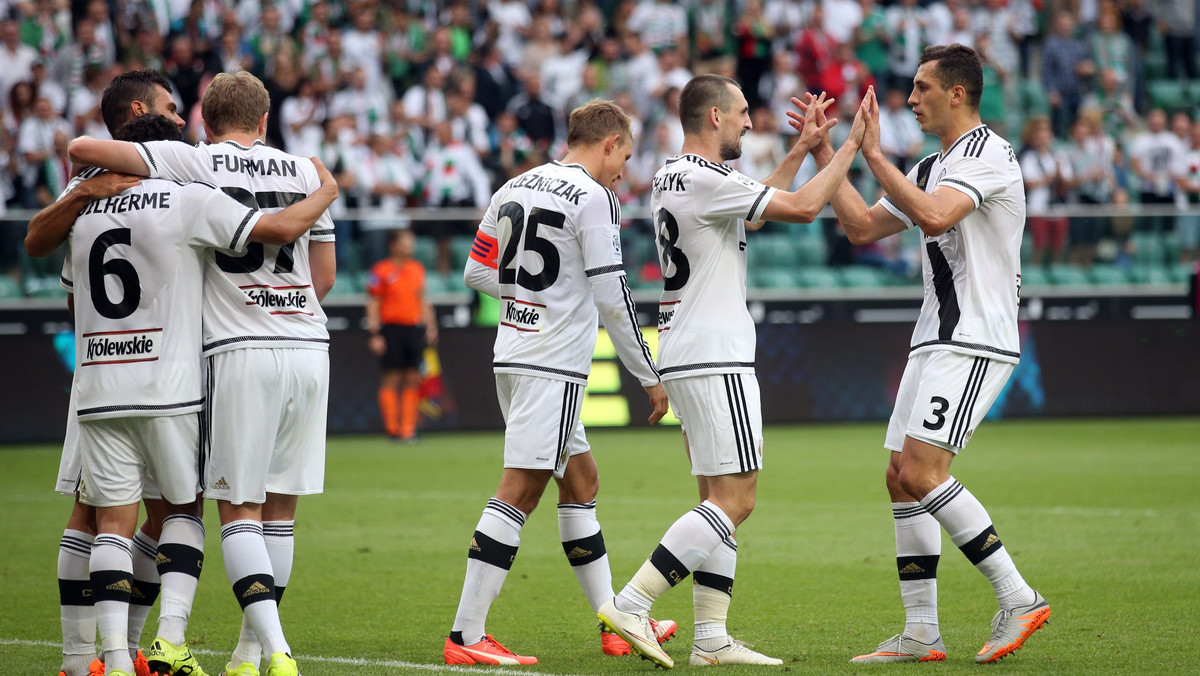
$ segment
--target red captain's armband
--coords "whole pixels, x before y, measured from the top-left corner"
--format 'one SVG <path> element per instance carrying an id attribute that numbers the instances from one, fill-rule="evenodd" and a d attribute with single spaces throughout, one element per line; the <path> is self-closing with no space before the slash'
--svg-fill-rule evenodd
<path id="1" fill-rule="evenodd" d="M 497 258 L 497 240 L 481 231 L 477 231 L 470 254 L 470 258 L 493 269 L 498 269 Z"/>

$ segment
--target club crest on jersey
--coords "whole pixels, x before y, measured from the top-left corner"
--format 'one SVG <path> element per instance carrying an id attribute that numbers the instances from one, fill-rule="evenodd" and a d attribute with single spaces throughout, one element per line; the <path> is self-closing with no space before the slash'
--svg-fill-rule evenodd
<path id="1" fill-rule="evenodd" d="M 155 361 L 160 357 L 163 328 L 99 332 L 83 334 L 83 353 L 80 366 L 129 363 Z"/>
<path id="2" fill-rule="evenodd" d="M 296 314 L 313 315 L 313 304 L 308 295 L 311 286 L 307 285 L 275 287 L 263 284 L 239 286 L 248 295 L 246 305 L 258 305 L 273 315 L 292 315 Z"/>
<path id="3" fill-rule="evenodd" d="M 730 176 L 740 183 L 753 190 L 761 190 L 764 186 L 757 181 L 739 172 L 735 172 Z"/>
<path id="4" fill-rule="evenodd" d="M 502 300 L 503 304 L 500 324 L 524 332 L 539 332 L 542 326 L 546 309 L 545 305 L 519 300 L 513 297 L 504 296 Z"/>

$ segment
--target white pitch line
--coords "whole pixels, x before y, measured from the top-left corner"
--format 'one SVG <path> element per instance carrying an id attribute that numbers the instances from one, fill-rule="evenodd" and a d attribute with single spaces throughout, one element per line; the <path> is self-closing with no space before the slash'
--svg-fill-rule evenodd
<path id="1" fill-rule="evenodd" d="M 316 662 L 373 667 L 387 667 L 401 669 L 413 669 L 434 672 L 445 672 L 501 674 L 530 674 L 530 670 L 484 666 L 483 668 L 472 666 L 415 663 L 397 660 L 376 660 L 360 658 L 296 655 L 297 662 Z M 61 644 L 55 642 L 0 638 L 0 646 L 7 645 L 37 647 L 60 648 Z M 204 655 L 223 656 L 228 653 L 204 649 L 192 649 L 193 653 Z M 538 676 L 574 676 L 570 674 L 559 674 L 537 671 Z"/>

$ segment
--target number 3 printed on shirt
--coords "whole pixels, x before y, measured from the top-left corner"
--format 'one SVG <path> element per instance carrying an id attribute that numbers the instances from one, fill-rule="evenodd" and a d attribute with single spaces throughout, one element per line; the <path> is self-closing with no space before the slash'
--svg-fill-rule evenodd
<path id="1" fill-rule="evenodd" d="M 554 284 L 560 272 L 560 255 L 552 241 L 538 235 L 538 227 L 542 225 L 562 229 L 565 223 L 565 215 L 559 212 L 536 207 L 531 209 L 527 221 L 522 205 L 516 202 L 507 202 L 498 209 L 497 221 L 508 220 L 511 233 L 502 252 L 499 267 L 500 285 L 515 284 L 533 292 L 543 291 Z M 524 265 L 514 266 L 514 261 L 520 248 L 540 255 L 543 263 L 541 272 L 531 273 Z M 500 233 L 506 229 L 501 225 Z"/>

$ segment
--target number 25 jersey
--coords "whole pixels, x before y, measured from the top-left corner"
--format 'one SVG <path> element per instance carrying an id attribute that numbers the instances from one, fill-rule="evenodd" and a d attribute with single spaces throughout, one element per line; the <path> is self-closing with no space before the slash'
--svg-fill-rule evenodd
<path id="1" fill-rule="evenodd" d="M 745 221 L 757 222 L 776 191 L 730 168 L 689 153 L 671 158 L 654 176 L 651 203 L 658 255 L 665 280 L 659 308 L 659 334 L 658 367 L 663 380 L 712 373 L 753 373 L 757 332 L 746 306 L 747 273 Z"/>

